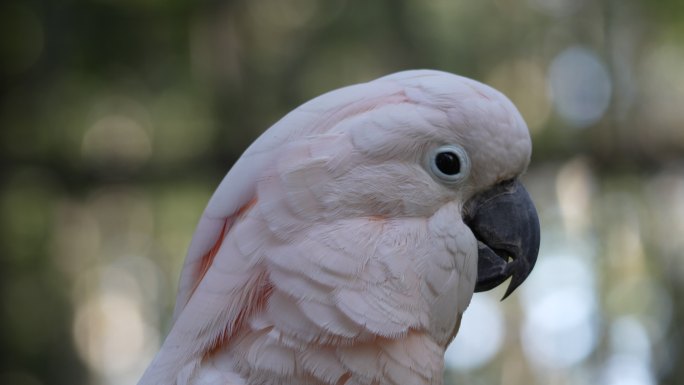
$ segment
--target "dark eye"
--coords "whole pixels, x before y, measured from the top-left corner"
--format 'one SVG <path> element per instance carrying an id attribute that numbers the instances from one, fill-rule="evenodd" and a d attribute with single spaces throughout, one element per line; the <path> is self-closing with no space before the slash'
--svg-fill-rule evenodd
<path id="1" fill-rule="evenodd" d="M 439 171 L 446 175 L 455 175 L 459 173 L 461 169 L 461 163 L 458 154 L 448 151 L 438 153 L 435 157 L 435 164 Z"/>
<path id="2" fill-rule="evenodd" d="M 466 152 L 462 147 L 454 145 L 446 145 L 437 148 L 431 151 L 429 160 L 430 164 L 430 169 L 436 178 L 443 182 L 453 183 L 458 182 L 465 178 L 468 174 L 470 169 L 470 163 Z"/>

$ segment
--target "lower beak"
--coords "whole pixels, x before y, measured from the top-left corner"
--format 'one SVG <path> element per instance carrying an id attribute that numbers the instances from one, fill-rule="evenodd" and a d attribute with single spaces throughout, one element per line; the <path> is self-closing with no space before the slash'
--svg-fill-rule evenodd
<path id="1" fill-rule="evenodd" d="M 476 292 L 489 290 L 499 285 L 508 278 L 513 277 L 502 300 L 512 293 L 529 275 L 537 259 L 540 241 L 540 225 L 536 209 L 527 191 L 519 181 L 515 179 L 501 183 L 471 198 L 464 207 L 464 220 L 478 240 L 478 274 L 475 288 Z"/>

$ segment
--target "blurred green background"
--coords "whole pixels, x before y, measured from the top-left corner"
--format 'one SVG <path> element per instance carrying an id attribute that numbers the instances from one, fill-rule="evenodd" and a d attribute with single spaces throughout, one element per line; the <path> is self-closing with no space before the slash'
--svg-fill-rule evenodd
<path id="1" fill-rule="evenodd" d="M 494 0 L 473 1 L 423 0 L 348 1 L 296 0 L 206 1 L 168 0 L 5 0 L 0 6 L 0 351 L 0 385 L 133 384 L 156 351 L 167 329 L 182 261 L 196 222 L 213 189 L 248 144 L 286 112 L 322 92 L 408 68 L 437 68 L 474 78 L 499 88 L 513 100 L 529 124 L 535 146 L 533 160 L 525 180 L 540 211 L 543 233 L 540 258 L 533 276 L 510 298 L 500 303 L 501 291 L 476 295 L 448 357 L 447 384 L 579 384 L 624 385 L 681 384 L 684 377 L 684 257 L 684 1 Z"/>

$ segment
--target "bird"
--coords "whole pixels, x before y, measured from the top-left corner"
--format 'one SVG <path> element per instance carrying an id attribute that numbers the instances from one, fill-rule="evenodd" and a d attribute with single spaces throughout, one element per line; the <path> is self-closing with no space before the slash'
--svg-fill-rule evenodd
<path id="1" fill-rule="evenodd" d="M 218 185 L 198 223 L 182 269 L 172 323 L 166 339 L 139 381 L 139 385 L 209 385 L 296 384 L 329 385 L 442 384 L 445 349 L 457 334 L 463 314 L 475 292 L 492 289 L 511 278 L 504 299 L 529 276 L 539 252 L 540 226 L 534 203 L 520 180 L 529 165 L 532 146 L 527 124 L 511 101 L 496 89 L 475 80 L 439 70 L 420 69 L 403 71 L 325 93 L 299 106 L 268 129 L 249 146 Z"/>

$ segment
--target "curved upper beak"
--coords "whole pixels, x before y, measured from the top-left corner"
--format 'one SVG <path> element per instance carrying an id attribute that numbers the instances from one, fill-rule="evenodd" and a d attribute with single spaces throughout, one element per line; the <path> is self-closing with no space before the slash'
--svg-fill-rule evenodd
<path id="1" fill-rule="evenodd" d="M 471 229 L 478 241 L 478 274 L 475 290 L 477 292 L 489 290 L 504 282 L 508 277 L 513 277 L 502 300 L 512 293 L 529 275 L 537 259 L 540 241 L 540 225 L 536 209 L 527 191 L 518 180 L 514 179 L 498 184 L 491 188 L 472 197 L 464 207 L 464 221 Z"/>

